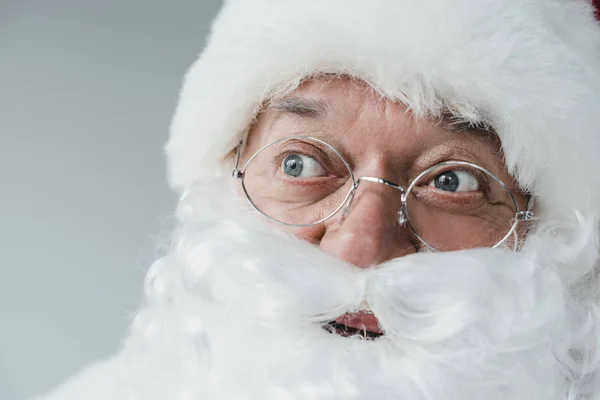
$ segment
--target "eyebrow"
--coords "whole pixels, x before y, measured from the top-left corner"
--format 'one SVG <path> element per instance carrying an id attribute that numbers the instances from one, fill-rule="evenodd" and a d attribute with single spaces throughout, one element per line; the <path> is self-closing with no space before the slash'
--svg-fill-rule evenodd
<path id="1" fill-rule="evenodd" d="M 274 109 L 282 111 L 305 118 L 317 119 L 321 119 L 328 113 L 332 106 L 328 102 L 301 97 L 293 96 L 287 96 L 280 99 L 274 100 L 268 104 L 268 108 Z"/>
<path id="2" fill-rule="evenodd" d="M 446 111 L 441 114 L 437 123 L 441 128 L 449 132 L 454 132 L 458 133 L 463 132 L 469 134 L 478 139 L 488 147 L 498 157 L 502 159 L 503 158 L 502 149 L 502 144 L 500 139 L 492 125 L 483 121 L 470 121 L 451 112 Z"/>
<path id="3" fill-rule="evenodd" d="M 330 103 L 324 101 L 295 96 L 287 96 L 280 99 L 274 100 L 268 104 L 268 108 L 279 110 L 302 117 L 311 118 L 323 118 L 332 108 Z M 497 137 L 496 133 L 492 126 L 482 121 L 469 121 L 449 111 L 444 111 L 438 119 L 438 125 L 444 129 L 451 132 L 459 132 L 464 131 L 472 133 L 479 133 L 488 136 Z"/>
<path id="4" fill-rule="evenodd" d="M 470 121 L 448 110 L 444 110 L 438 118 L 437 125 L 446 131 L 455 133 L 464 132 L 477 138 L 500 159 L 503 159 L 501 142 L 494 128 L 490 124 L 483 121 Z M 321 100 L 317 100 L 304 97 L 290 95 L 279 99 L 272 100 L 266 107 L 304 118 L 315 119 L 323 119 L 329 112 L 332 108 L 331 103 Z"/>
<path id="5" fill-rule="evenodd" d="M 438 125 L 447 131 L 456 132 L 465 131 L 497 136 L 495 130 L 490 124 L 483 121 L 470 121 L 449 111 L 443 111 L 438 120 Z"/>

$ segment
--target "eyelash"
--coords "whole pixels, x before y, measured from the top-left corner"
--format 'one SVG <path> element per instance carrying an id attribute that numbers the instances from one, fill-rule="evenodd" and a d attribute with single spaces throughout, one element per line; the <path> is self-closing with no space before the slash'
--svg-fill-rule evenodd
<path id="1" fill-rule="evenodd" d="M 491 186 L 488 178 L 486 174 L 481 171 L 477 169 L 471 168 L 464 168 L 464 166 L 458 166 L 448 165 L 448 166 L 439 170 L 435 171 L 428 175 L 422 178 L 423 182 L 429 182 L 444 173 L 451 171 L 463 171 L 472 174 L 475 178 L 479 184 L 479 188 L 478 192 L 482 192 L 486 199 L 489 199 L 491 195 Z M 462 160 L 451 159 L 453 160 L 446 160 L 432 165 L 431 167 L 440 163 L 448 161 L 464 161 Z M 410 182 L 411 182 L 415 179 L 413 178 Z M 426 170 L 427 168 L 423 169 Z"/>
<path id="2" fill-rule="evenodd" d="M 293 143 L 286 143 L 285 149 L 276 149 L 277 156 L 272 159 L 272 167 L 276 170 L 280 168 L 283 161 L 288 155 L 296 154 L 312 158 L 318 162 L 330 175 L 340 175 L 339 171 L 341 167 L 331 160 L 325 151 L 314 145 L 301 142 Z M 480 189 L 487 199 L 491 195 L 490 190 L 490 185 L 485 174 L 478 170 L 462 168 L 460 170 L 470 173 L 479 181 Z M 434 163 L 432 159 L 431 165 L 424 168 L 422 166 L 416 173 L 410 173 L 411 176 L 415 177 L 421 172 L 432 166 L 448 161 L 457 161 L 472 162 L 476 164 L 481 164 L 472 160 L 464 160 L 460 158 L 454 158 L 450 159 L 442 158 L 437 158 Z M 459 169 L 455 166 L 450 165 L 447 167 L 435 172 L 435 176 L 428 176 L 427 179 L 433 179 L 443 173 L 449 171 Z M 344 164 L 342 174 L 347 174 L 346 166 Z M 308 151 L 302 147 L 306 147 L 310 145 L 312 151 Z M 406 182 L 412 182 L 413 178 L 403 180 Z M 424 177 L 423 181 L 428 181 Z M 289 146 L 295 144 L 296 146 Z"/>
<path id="3" fill-rule="evenodd" d="M 279 168 L 284 159 L 290 155 L 295 154 L 304 156 L 309 157 L 315 160 L 328 172 L 335 173 L 337 167 L 334 164 L 325 152 L 317 148 L 314 152 L 310 152 L 302 149 L 296 149 L 292 148 L 288 149 L 277 150 L 277 156 L 273 158 L 272 165 L 275 168 Z M 320 154 L 313 154 L 318 152 Z"/>

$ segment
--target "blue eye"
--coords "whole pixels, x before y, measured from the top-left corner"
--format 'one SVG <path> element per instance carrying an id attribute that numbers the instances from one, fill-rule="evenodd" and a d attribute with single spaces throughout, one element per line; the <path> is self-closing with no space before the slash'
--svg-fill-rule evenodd
<path id="1" fill-rule="evenodd" d="M 452 192 L 469 192 L 479 190 L 479 183 L 476 177 L 472 174 L 466 171 L 458 170 L 449 170 L 437 176 L 431 181 L 429 185 L 443 191 Z"/>
<path id="2" fill-rule="evenodd" d="M 317 177 L 325 175 L 325 170 L 316 160 L 310 157 L 298 154 L 292 154 L 285 157 L 281 164 L 281 168 L 284 174 L 293 177 Z"/>

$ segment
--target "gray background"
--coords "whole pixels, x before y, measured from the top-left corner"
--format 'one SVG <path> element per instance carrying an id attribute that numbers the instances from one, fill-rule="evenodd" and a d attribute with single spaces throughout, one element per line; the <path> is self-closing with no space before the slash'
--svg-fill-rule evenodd
<path id="1" fill-rule="evenodd" d="M 145 270 L 157 254 L 157 247 L 172 225 L 175 197 L 166 187 L 163 148 L 182 75 L 204 45 L 210 22 L 220 5 L 220 0 L 0 0 L 0 400 L 22 399 L 48 390 L 84 365 L 115 351 L 141 298 L 141 286 Z"/>

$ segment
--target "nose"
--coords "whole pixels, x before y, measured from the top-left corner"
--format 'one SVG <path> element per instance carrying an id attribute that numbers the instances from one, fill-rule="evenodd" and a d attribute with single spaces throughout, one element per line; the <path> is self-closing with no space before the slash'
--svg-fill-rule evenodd
<path id="1" fill-rule="evenodd" d="M 400 225 L 397 213 L 401 210 L 401 192 L 396 189 L 381 184 L 361 183 L 350 203 L 348 211 L 334 218 L 327 224 L 319 245 L 322 250 L 336 256 L 340 259 L 361 268 L 367 268 L 384 262 L 390 259 L 417 252 L 417 243 L 407 227 Z"/>

